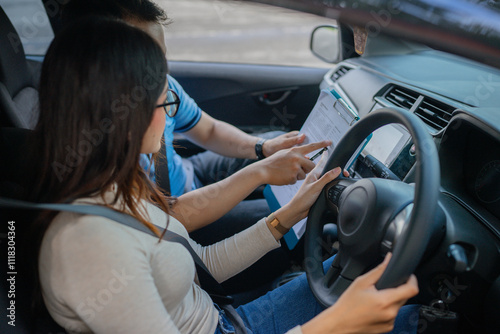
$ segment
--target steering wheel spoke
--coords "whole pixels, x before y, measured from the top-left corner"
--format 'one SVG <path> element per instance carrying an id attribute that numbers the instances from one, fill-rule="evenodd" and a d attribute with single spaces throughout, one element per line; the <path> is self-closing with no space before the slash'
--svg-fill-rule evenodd
<path id="1" fill-rule="evenodd" d="M 328 184 L 323 190 L 326 197 L 327 202 L 329 209 L 334 212 L 338 212 L 338 209 L 342 193 L 346 188 L 355 183 L 357 180 L 340 175 L 338 178 Z"/>
<path id="2" fill-rule="evenodd" d="M 322 281 L 326 291 L 328 291 L 332 299 L 328 300 L 323 303 L 325 305 L 335 302 L 351 284 L 356 277 L 365 272 L 368 267 L 364 264 L 351 258 L 347 258 L 347 264 L 343 267 L 341 267 L 342 258 L 344 257 L 342 251 L 339 251 L 325 275 Z"/>
<path id="3" fill-rule="evenodd" d="M 331 288 L 333 284 L 338 278 L 340 274 L 341 270 L 340 263 L 340 255 L 338 252 L 336 256 L 327 272 L 324 277 L 324 284 L 327 288 Z"/>
<path id="4" fill-rule="evenodd" d="M 340 249 L 330 267 L 324 277 L 324 282 L 326 287 L 330 288 L 334 285 L 334 281 L 341 277 L 351 282 L 357 277 L 366 271 L 372 264 L 368 263 L 362 259 L 357 259 L 349 256 L 341 249 Z M 375 261 L 375 257 L 371 260 Z"/>

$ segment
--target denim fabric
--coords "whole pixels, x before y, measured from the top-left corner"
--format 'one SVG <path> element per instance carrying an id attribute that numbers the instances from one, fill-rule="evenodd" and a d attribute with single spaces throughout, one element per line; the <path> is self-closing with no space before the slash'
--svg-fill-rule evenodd
<path id="1" fill-rule="evenodd" d="M 246 326 L 255 334 L 261 334 L 284 333 L 298 325 L 302 325 L 324 310 L 324 309 L 316 300 L 309 288 L 305 274 L 249 303 L 241 306 L 236 309 L 242 318 Z M 403 307 L 400 311 L 396 320 L 394 329 L 391 333 L 405 334 L 416 333 L 417 329 L 419 305 L 409 305 Z M 325 271 L 330 267 L 333 257 L 324 262 Z"/>
<path id="2" fill-rule="evenodd" d="M 217 326 L 216 330 L 214 334 L 233 334 L 236 332 L 235 331 L 234 327 L 229 319 L 223 310 L 216 304 L 213 305 L 219 310 L 219 317 Z"/>

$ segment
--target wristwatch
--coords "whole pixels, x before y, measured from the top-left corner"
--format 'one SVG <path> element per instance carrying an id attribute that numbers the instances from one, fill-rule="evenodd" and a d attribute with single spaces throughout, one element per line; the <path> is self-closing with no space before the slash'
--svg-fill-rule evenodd
<path id="1" fill-rule="evenodd" d="M 289 229 L 280 224 L 279 220 L 275 217 L 274 213 L 271 213 L 267 218 L 267 220 L 271 226 L 284 236 L 287 232 L 288 234 Z"/>
<path id="2" fill-rule="evenodd" d="M 264 154 L 263 153 L 263 144 L 265 143 L 266 139 L 260 139 L 255 145 L 255 152 L 258 160 L 261 160 L 265 158 Z"/>

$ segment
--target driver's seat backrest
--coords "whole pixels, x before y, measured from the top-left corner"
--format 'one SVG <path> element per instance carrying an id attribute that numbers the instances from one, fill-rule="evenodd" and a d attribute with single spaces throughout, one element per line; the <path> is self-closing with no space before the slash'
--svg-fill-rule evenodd
<path id="1" fill-rule="evenodd" d="M 20 199 L 24 199 L 29 190 L 32 189 L 34 182 L 34 167 L 32 155 L 34 149 L 29 146 L 34 143 L 32 138 L 33 130 L 10 127 L 0 127 L 0 196 Z"/>
<path id="2" fill-rule="evenodd" d="M 24 49 L 19 36 L 4 10 L 0 6 L 0 108 L 3 114 L 2 116 L 8 120 L 12 126 L 20 128 L 33 129 L 37 123 L 38 117 L 38 83 L 30 68 L 26 59 Z"/>
<path id="3" fill-rule="evenodd" d="M 15 251 L 16 257 L 15 266 L 18 273 L 15 277 L 15 297 L 9 297 L 11 286 L 7 279 L 12 276 L 7 274 L 8 270 L 1 270 L 0 275 L 0 308 L 6 310 L 10 306 L 11 300 L 15 300 L 15 317 L 3 319 L 0 323 L 0 333 L 38 334 L 57 333 L 65 333 L 64 329 L 55 323 L 46 310 L 38 310 L 34 313 L 32 306 L 32 278 L 25 272 L 27 257 L 34 255 L 27 250 L 28 235 L 36 212 L 25 210 L 0 208 L 0 262 L 6 265 L 9 261 L 8 256 L 8 238 L 11 225 L 15 228 Z M 34 166 L 32 152 L 34 139 L 32 130 L 10 127 L 0 127 L 0 197 L 27 200 L 26 196 L 34 184 Z M 15 327 L 7 323 L 15 318 Z"/>

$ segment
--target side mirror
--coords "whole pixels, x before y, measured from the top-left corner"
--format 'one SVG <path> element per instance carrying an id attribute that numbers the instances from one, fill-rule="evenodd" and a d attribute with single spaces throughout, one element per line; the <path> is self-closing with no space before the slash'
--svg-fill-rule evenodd
<path id="1" fill-rule="evenodd" d="M 310 48 L 313 54 L 320 59 L 326 62 L 331 63 L 336 63 L 340 60 L 339 35 L 339 30 L 336 26 L 328 25 L 323 25 L 315 28 L 312 33 L 310 43 Z"/>

